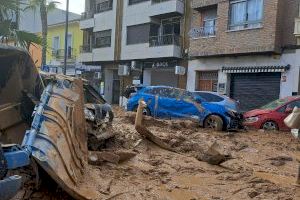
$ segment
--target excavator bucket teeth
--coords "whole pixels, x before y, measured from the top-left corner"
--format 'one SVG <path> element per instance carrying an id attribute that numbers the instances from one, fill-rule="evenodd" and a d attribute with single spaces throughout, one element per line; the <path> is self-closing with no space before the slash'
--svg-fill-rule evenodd
<path id="1" fill-rule="evenodd" d="M 77 79 L 73 79 L 69 77 L 57 75 L 55 80 L 50 83 L 44 91 L 42 95 L 40 104 L 36 108 L 31 131 L 26 133 L 26 137 L 30 139 L 29 135 L 35 132 L 35 138 L 33 144 L 31 145 L 32 151 L 32 155 L 43 169 L 67 192 L 75 199 L 91 199 L 94 197 L 89 197 L 89 192 L 81 190 L 84 189 L 80 185 L 84 175 L 84 169 L 87 163 L 88 150 L 87 149 L 87 137 L 85 125 L 84 111 L 83 84 L 81 80 Z"/>

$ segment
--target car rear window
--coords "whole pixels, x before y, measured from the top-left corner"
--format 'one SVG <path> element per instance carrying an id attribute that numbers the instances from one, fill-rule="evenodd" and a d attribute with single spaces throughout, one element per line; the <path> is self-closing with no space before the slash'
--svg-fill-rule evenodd
<path id="1" fill-rule="evenodd" d="M 209 93 L 201 92 L 197 92 L 195 93 L 204 99 L 208 102 L 220 102 L 224 100 L 225 99 L 217 95 Z"/>

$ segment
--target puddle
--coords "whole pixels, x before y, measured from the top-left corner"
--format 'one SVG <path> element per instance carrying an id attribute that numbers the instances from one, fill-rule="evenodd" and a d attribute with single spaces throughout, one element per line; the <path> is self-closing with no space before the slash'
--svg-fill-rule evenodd
<path id="1" fill-rule="evenodd" d="M 288 187 L 295 184 L 296 178 L 292 177 L 282 176 L 274 174 L 272 174 L 264 172 L 255 172 L 254 175 L 265 180 L 267 180 L 277 185 L 287 186 Z"/>

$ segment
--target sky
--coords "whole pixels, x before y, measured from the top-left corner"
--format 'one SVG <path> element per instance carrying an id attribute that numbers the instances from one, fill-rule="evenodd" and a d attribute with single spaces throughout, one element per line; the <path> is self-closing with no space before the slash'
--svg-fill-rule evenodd
<path id="1" fill-rule="evenodd" d="M 80 13 L 84 12 L 85 4 L 85 0 L 69 0 L 69 11 L 72 12 L 79 14 L 82 14 Z M 54 0 L 60 2 L 60 4 L 58 4 L 58 8 L 66 10 L 66 0 Z"/>

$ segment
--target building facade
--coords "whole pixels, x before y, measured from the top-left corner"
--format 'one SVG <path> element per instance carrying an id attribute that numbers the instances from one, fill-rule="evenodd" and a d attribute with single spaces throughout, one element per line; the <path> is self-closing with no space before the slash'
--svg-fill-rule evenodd
<path id="1" fill-rule="evenodd" d="M 165 85 L 186 88 L 186 76 L 181 73 L 181 75 L 175 73 L 177 68 L 187 67 L 187 53 L 189 40 L 187 35 L 190 17 L 188 16 L 190 7 L 190 1 L 176 0 L 86 0 L 86 11 L 82 16 L 80 26 L 84 33 L 84 44 L 81 50 L 81 60 L 84 64 L 101 65 L 102 71 L 102 79 L 105 87 L 104 96 L 109 102 L 117 104 L 120 102 L 120 97 L 125 87 L 134 83 L 148 85 Z"/>
<path id="2" fill-rule="evenodd" d="M 189 34 L 190 38 L 189 59 L 187 79 L 187 89 L 192 91 L 197 90 L 202 90 L 213 91 L 225 94 L 241 102 L 241 108 L 243 112 L 263 105 L 280 97 L 295 95 L 299 95 L 299 81 L 300 51 L 297 45 L 296 30 L 299 13 L 299 0 L 192 0 L 192 6 L 193 10 L 191 26 Z"/>
<path id="3" fill-rule="evenodd" d="M 56 8 L 48 12 L 47 20 L 48 24 L 48 37 L 47 42 L 48 46 L 47 53 L 47 65 L 51 65 L 55 66 L 61 70 L 61 65 L 63 64 L 64 50 L 65 27 L 66 11 L 61 9 Z M 69 12 L 69 28 L 68 45 L 70 49 L 68 52 L 68 64 L 73 66 L 79 60 L 80 47 L 83 41 L 83 34 L 79 27 L 79 24 L 81 17 L 80 15 L 75 13 Z M 20 30 L 36 34 L 40 36 L 42 35 L 42 26 L 40 12 L 38 7 L 34 9 L 30 9 L 26 8 L 29 3 L 29 0 L 20 0 L 20 7 L 21 11 L 19 15 L 18 24 L 19 31 Z M 38 45 L 30 45 L 29 52 L 33 60 L 38 68 L 42 67 L 42 47 Z"/>
<path id="4" fill-rule="evenodd" d="M 65 23 L 61 22 L 62 23 L 52 24 L 48 26 L 48 45 L 49 47 L 47 53 L 47 65 L 56 67 L 56 70 L 62 70 L 64 64 L 65 44 Z M 72 75 L 75 74 L 75 67 L 79 62 L 80 48 L 83 43 L 83 32 L 79 29 L 80 18 L 79 14 L 78 18 L 71 21 L 69 21 L 68 31 L 67 44 L 67 65 L 71 67 L 67 68 L 67 72 L 71 73 Z"/>

